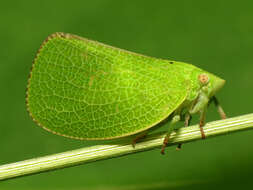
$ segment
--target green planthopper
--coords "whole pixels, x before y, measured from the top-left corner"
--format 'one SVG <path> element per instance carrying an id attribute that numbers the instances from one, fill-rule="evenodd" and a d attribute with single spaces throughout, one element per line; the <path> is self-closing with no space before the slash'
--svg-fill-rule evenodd
<path id="1" fill-rule="evenodd" d="M 117 48 L 70 34 L 56 33 L 51 35 L 44 41 L 39 50 L 34 61 L 30 75 L 28 84 L 26 101 L 29 114 L 38 125 L 53 133 L 67 137 L 83 140 L 101 140 L 112 139 L 134 135 L 133 144 L 143 137 L 158 124 L 170 117 L 168 131 L 161 151 L 163 154 L 171 133 L 174 129 L 175 124 L 182 119 L 187 127 L 192 114 L 200 113 L 200 126 L 202 137 L 205 137 L 202 126 L 204 125 L 206 110 L 209 103 L 214 101 L 222 118 L 226 118 L 225 114 L 214 95 L 222 88 L 225 82 L 223 79 L 190 64 L 180 62 L 149 57 Z"/>

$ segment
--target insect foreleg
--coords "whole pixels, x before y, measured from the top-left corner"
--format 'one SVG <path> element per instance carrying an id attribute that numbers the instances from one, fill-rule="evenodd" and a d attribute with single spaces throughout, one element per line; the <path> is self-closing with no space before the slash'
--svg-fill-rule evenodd
<path id="1" fill-rule="evenodd" d="M 222 119 L 226 119 L 226 115 L 218 100 L 214 95 L 212 98 L 212 100 L 213 100 L 215 105 L 217 108 L 217 110 L 219 114 Z"/>

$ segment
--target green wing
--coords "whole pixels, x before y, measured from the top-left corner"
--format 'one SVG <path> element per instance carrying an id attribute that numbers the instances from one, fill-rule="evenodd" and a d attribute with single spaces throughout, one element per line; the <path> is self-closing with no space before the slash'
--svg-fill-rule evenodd
<path id="1" fill-rule="evenodd" d="M 183 65 L 175 61 L 173 65 L 168 61 L 144 56 L 116 48 L 69 34 L 55 33 L 47 38 L 42 45 L 35 59 L 28 84 L 27 97 L 27 106 L 30 114 L 34 121 L 47 130 L 57 134 L 72 138 L 92 140 L 99 139 L 109 139 L 126 136 L 145 130 L 155 125 L 170 115 L 184 100 L 187 94 L 187 90 L 185 86 L 185 79 L 182 72 Z"/>

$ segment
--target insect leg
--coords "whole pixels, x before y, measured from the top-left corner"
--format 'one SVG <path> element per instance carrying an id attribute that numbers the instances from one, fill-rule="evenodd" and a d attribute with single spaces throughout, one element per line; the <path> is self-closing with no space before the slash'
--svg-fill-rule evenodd
<path id="1" fill-rule="evenodd" d="M 159 127 L 157 124 L 157 127 L 153 127 L 139 133 L 135 135 L 134 139 L 132 141 L 132 145 L 134 149 L 136 144 L 137 143 L 146 137 L 148 133 L 152 132 L 152 131 L 157 129 Z"/>
<path id="2" fill-rule="evenodd" d="M 205 134 L 203 128 L 204 124 L 205 126 L 206 112 L 206 107 L 204 107 L 200 112 L 200 118 L 199 125 L 201 133 L 202 139 L 205 139 Z"/>
<path id="3" fill-rule="evenodd" d="M 189 125 L 191 119 L 191 117 L 190 113 L 187 112 L 185 115 L 185 118 L 184 127 L 190 126 Z M 182 146 L 181 142 L 180 145 L 179 143 L 177 147 L 176 150 L 180 150 Z"/>
<path id="4" fill-rule="evenodd" d="M 165 149 L 168 143 L 171 132 L 174 130 L 175 126 L 175 125 L 179 120 L 180 122 L 180 115 L 175 115 L 174 117 L 173 115 L 172 121 L 171 119 L 170 125 L 168 129 L 168 131 L 164 139 L 163 144 L 161 151 L 161 154 L 164 154 Z"/>
<path id="5" fill-rule="evenodd" d="M 148 132 L 149 131 L 145 131 L 139 134 L 132 140 L 132 145 L 134 149 L 136 144 L 136 143 L 145 138 Z"/>
<path id="6" fill-rule="evenodd" d="M 212 98 L 216 107 L 217 107 L 217 110 L 219 114 L 222 119 L 226 119 L 226 115 L 220 104 L 218 100 L 214 95 L 213 98 Z"/>

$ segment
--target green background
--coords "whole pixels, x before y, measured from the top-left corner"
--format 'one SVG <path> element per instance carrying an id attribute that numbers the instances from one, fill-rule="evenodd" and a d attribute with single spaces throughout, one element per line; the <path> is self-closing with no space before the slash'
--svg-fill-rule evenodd
<path id="1" fill-rule="evenodd" d="M 7 1 L 1 2 L 0 9 L 0 124 L 0 164 L 4 164 L 92 145 L 100 143 L 74 140 L 54 135 L 36 126 L 29 117 L 26 111 L 25 100 L 25 93 L 27 81 L 33 58 L 42 41 L 50 34 L 56 32 L 66 32 L 75 34 L 121 48 L 151 56 L 181 61 L 188 62 L 224 78 L 227 82 L 224 88 L 217 95 L 229 117 L 250 113 L 252 109 L 253 82 L 252 77 L 253 63 L 253 1 L 221 1 L 217 0 L 209 1 L 195 0 L 165 1 L 121 1 L 117 0 L 67 1 L 22 1 Z M 158 150 L 128 156 L 26 177 L 0 182 L 0 189 L 72 189 L 76 190 L 87 189 L 183 189 L 212 189 L 252 187 L 253 167 L 253 154 L 252 145 L 253 131 L 247 131 L 191 143 L 184 145 L 182 151 L 176 151 L 174 147 L 168 148 L 165 156 L 161 156 Z M 214 106 L 210 106 L 207 117 L 209 121 L 219 119 Z"/>

